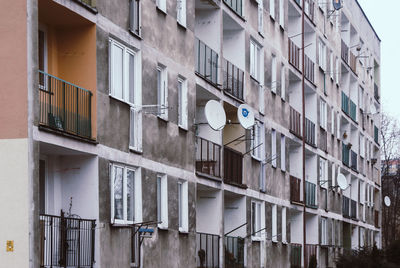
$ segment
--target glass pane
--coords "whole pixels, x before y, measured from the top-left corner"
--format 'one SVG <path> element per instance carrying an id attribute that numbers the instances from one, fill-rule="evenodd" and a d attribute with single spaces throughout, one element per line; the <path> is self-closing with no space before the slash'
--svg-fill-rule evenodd
<path id="1" fill-rule="evenodd" d="M 136 113 L 134 109 L 131 109 L 130 112 L 130 129 L 129 138 L 130 138 L 129 142 L 130 146 L 135 147 L 136 144 L 135 139 L 135 127 L 136 129 L 135 122 L 135 113 Z"/>
<path id="2" fill-rule="evenodd" d="M 123 219 L 123 168 L 118 167 L 114 167 L 114 176 L 113 180 L 114 190 L 114 218 L 117 219 Z"/>
<path id="3" fill-rule="evenodd" d="M 128 76 L 129 82 L 129 102 L 134 103 L 135 103 L 135 98 L 134 94 L 135 90 L 135 56 L 131 54 L 127 54 L 129 55 L 129 78 Z"/>
<path id="4" fill-rule="evenodd" d="M 251 215 L 252 219 L 251 217 L 252 224 L 251 229 L 252 229 L 251 231 L 254 236 L 254 233 L 256 229 L 256 211 L 255 207 L 256 205 L 257 204 L 253 203 L 251 205 Z"/>
<path id="5" fill-rule="evenodd" d="M 122 48 L 115 45 L 112 45 L 112 64 L 111 68 L 112 76 L 112 86 L 111 84 L 114 94 L 114 96 L 118 98 L 123 98 L 123 50 Z"/>
<path id="6" fill-rule="evenodd" d="M 179 227 L 183 227 L 182 218 L 182 210 L 183 208 L 182 209 L 183 202 L 182 197 L 183 195 L 182 190 L 183 186 L 182 188 L 182 183 L 178 183 L 178 197 L 179 213 Z"/>
<path id="7" fill-rule="evenodd" d="M 179 125 L 183 125 L 183 112 L 184 114 L 183 105 L 183 98 L 182 85 L 182 81 L 178 80 L 178 105 L 179 111 L 178 115 Z"/>
<path id="8" fill-rule="evenodd" d="M 127 173 L 127 220 L 130 221 L 134 221 L 134 212 L 135 208 L 134 195 L 134 182 L 135 172 L 132 170 L 128 170 Z"/>
<path id="9" fill-rule="evenodd" d="M 162 221 L 161 216 L 161 177 L 157 177 L 157 221 L 160 222 Z"/>

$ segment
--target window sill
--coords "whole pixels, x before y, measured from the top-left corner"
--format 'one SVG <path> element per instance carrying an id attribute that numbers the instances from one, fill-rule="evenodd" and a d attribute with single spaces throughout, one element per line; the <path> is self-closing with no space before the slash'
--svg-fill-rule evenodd
<path id="1" fill-rule="evenodd" d="M 178 123 L 178 128 L 183 131 L 188 132 L 188 127 L 185 127 L 179 124 Z"/>
<path id="2" fill-rule="evenodd" d="M 260 37 L 264 39 L 265 38 L 264 33 L 263 33 L 260 31 L 258 31 L 258 33 L 260 36 Z"/>
<path id="3" fill-rule="evenodd" d="M 189 231 L 184 229 L 180 227 L 179 230 L 179 234 L 186 235 L 190 234 L 189 233 Z"/>
<path id="4" fill-rule="evenodd" d="M 141 35 L 141 33 L 137 33 L 134 31 L 132 31 L 131 29 L 129 30 L 130 34 L 134 36 L 140 40 L 144 40 L 143 39 Z"/>
<path id="5" fill-rule="evenodd" d="M 275 16 L 271 14 L 270 13 L 270 18 L 273 22 L 274 24 L 275 22 Z"/>
<path id="6" fill-rule="evenodd" d="M 252 236 L 251 239 L 253 242 L 262 242 L 264 239 L 262 237 Z"/>
<path id="7" fill-rule="evenodd" d="M 130 106 L 131 107 L 135 106 L 131 103 L 127 101 L 114 96 L 110 94 L 109 95 L 110 98 L 123 103 Z"/>
<path id="8" fill-rule="evenodd" d="M 168 117 L 164 117 L 159 115 L 157 115 L 157 118 L 165 122 L 166 123 L 168 123 L 169 122 Z"/>
<path id="9" fill-rule="evenodd" d="M 251 154 L 251 158 L 256 161 L 258 162 L 262 162 L 260 161 L 264 160 L 259 157 L 255 156 Z"/>
<path id="10" fill-rule="evenodd" d="M 129 146 L 129 150 L 134 153 L 139 154 L 143 154 L 143 150 L 141 149 L 136 148 Z"/>
<path id="11" fill-rule="evenodd" d="M 156 6 L 156 9 L 161 13 L 165 15 L 167 15 L 167 11 L 162 9 L 158 6 Z"/>
<path id="12" fill-rule="evenodd" d="M 177 20 L 177 24 L 181 29 L 186 31 L 187 29 L 187 25 L 184 24 Z"/>
<path id="13" fill-rule="evenodd" d="M 278 240 L 274 239 L 272 239 L 271 242 L 275 244 L 279 243 L 278 242 Z"/>
<path id="14" fill-rule="evenodd" d="M 250 79 L 257 83 L 258 84 L 260 84 L 259 80 L 252 75 L 250 73 Z"/>
<path id="15" fill-rule="evenodd" d="M 168 231 L 168 226 L 165 226 L 159 225 L 157 226 L 159 230 L 166 231 Z"/>

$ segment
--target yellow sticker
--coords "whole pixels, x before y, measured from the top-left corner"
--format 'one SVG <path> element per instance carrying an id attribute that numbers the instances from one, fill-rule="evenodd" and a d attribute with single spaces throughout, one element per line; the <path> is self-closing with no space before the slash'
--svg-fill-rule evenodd
<path id="1" fill-rule="evenodd" d="M 9 239 L 6 243 L 6 252 L 13 252 L 14 250 L 14 241 L 10 240 Z"/>

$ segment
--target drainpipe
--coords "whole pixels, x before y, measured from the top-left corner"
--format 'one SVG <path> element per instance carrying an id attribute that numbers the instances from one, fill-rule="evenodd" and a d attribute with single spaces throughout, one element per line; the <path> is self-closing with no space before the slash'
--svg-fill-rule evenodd
<path id="1" fill-rule="evenodd" d="M 302 115 L 303 113 L 302 122 L 303 127 L 302 144 L 302 163 L 303 171 L 302 169 L 303 177 L 303 259 L 304 267 L 307 267 L 305 262 L 306 258 L 306 250 L 305 252 L 306 244 L 306 185 L 305 177 L 306 179 L 305 164 L 305 149 L 306 129 L 305 106 L 305 74 L 304 76 L 305 68 L 305 48 L 304 50 L 305 42 L 305 35 L 304 31 L 305 25 L 305 0 L 302 0 L 302 57 Z"/>

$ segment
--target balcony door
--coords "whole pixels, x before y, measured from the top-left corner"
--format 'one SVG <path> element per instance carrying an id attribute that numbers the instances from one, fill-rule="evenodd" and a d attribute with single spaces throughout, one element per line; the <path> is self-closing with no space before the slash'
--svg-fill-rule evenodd
<path id="1" fill-rule="evenodd" d="M 46 212 L 46 164 L 45 160 L 39 160 L 39 213 L 41 214 L 45 214 Z"/>
<path id="2" fill-rule="evenodd" d="M 47 72 L 47 31 L 46 31 L 44 26 L 40 26 L 39 28 L 38 35 L 38 66 L 39 70 L 46 72 Z"/>

